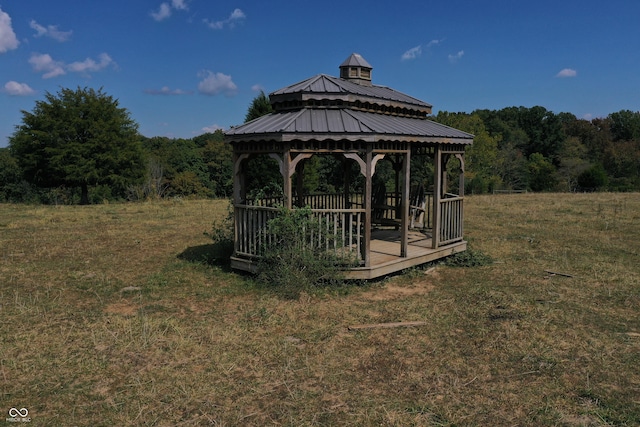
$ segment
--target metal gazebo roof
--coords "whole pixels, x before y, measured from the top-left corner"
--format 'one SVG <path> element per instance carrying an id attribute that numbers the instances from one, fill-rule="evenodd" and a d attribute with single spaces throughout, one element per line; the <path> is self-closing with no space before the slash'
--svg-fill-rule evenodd
<path id="1" fill-rule="evenodd" d="M 303 108 L 296 111 L 272 113 L 225 132 L 229 141 L 253 139 L 266 139 L 284 141 L 299 139 L 341 139 L 373 141 L 378 140 L 396 140 L 400 139 L 412 142 L 434 142 L 471 144 L 473 140 L 473 135 L 426 119 L 419 119 L 386 115 L 347 109 L 319 109 Z"/>
<path id="2" fill-rule="evenodd" d="M 474 135 L 429 120 L 427 116 L 432 110 L 430 104 L 385 86 L 374 85 L 363 79 L 360 73 L 356 79 L 341 78 L 320 74 L 272 92 L 269 96 L 274 112 L 228 130 L 226 134 L 228 142 L 251 141 L 335 140 L 388 141 L 401 141 L 421 143 L 472 144 Z M 352 54 L 340 67 L 359 67 L 370 72 L 371 66 L 360 55 Z"/>

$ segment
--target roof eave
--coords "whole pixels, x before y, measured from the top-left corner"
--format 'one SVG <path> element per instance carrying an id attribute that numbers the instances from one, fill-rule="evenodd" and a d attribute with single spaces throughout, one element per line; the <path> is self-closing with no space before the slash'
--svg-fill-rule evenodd
<path id="1" fill-rule="evenodd" d="M 323 141 L 327 140 L 338 141 L 342 140 L 349 141 L 360 141 L 371 143 L 386 141 L 392 141 L 413 143 L 450 144 L 458 144 L 469 145 L 473 143 L 473 136 L 466 138 L 443 136 L 398 135 L 394 134 L 362 133 L 318 133 L 274 132 L 272 133 L 252 133 L 233 135 L 225 135 L 227 142 L 232 143 L 236 142 L 257 141 L 291 142 L 296 141 Z"/>

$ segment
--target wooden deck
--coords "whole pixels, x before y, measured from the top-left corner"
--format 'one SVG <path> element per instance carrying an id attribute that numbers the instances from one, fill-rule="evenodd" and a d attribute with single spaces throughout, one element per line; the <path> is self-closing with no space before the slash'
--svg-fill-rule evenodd
<path id="1" fill-rule="evenodd" d="M 369 267 L 357 267 L 345 272 L 348 279 L 371 279 L 379 277 L 442 258 L 466 250 L 467 242 L 461 241 L 434 249 L 431 248 L 432 241 L 430 236 L 418 231 L 409 231 L 408 257 L 400 257 L 400 232 L 393 230 L 376 230 L 372 233 L 371 244 L 371 262 Z"/>
<path id="2" fill-rule="evenodd" d="M 409 231 L 408 257 L 400 257 L 401 244 L 400 231 L 383 229 L 372 231 L 371 244 L 371 262 L 369 267 L 356 267 L 345 271 L 345 278 L 350 279 L 373 279 L 442 258 L 466 250 L 467 242 L 463 240 L 433 249 L 431 247 L 432 243 L 430 235 L 415 230 Z M 256 273 L 256 264 L 247 258 L 231 257 L 232 268 Z"/>

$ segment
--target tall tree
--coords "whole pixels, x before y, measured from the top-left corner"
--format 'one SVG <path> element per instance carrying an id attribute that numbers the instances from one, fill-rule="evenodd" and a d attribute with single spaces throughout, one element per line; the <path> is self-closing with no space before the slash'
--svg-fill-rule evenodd
<path id="1" fill-rule="evenodd" d="M 268 98 L 262 90 L 259 95 L 254 98 L 246 114 L 245 119 L 245 123 L 270 113 L 273 111 L 272 107 Z"/>
<path id="2" fill-rule="evenodd" d="M 227 197 L 232 194 L 233 186 L 233 180 L 232 173 L 233 169 L 232 146 L 224 141 L 224 134 L 221 130 L 217 130 L 213 133 L 207 133 L 194 138 L 194 142 L 200 147 L 201 154 L 208 171 L 209 178 L 214 195 L 218 197 Z"/>
<path id="3" fill-rule="evenodd" d="M 635 112 L 628 110 L 622 110 L 616 113 L 612 113 L 608 116 L 611 121 L 611 131 L 613 135 L 614 141 L 628 141 L 640 139 L 640 112 Z"/>
<path id="4" fill-rule="evenodd" d="M 22 179 L 22 173 L 15 159 L 10 154 L 8 149 L 4 148 L 0 148 L 0 203 L 11 201 L 16 201 L 20 200 L 20 183 Z"/>
<path id="5" fill-rule="evenodd" d="M 280 189 L 282 186 L 282 177 L 279 171 L 277 163 L 272 159 L 265 155 L 258 155 L 249 159 L 245 164 L 246 170 L 246 187 L 262 192 L 266 189 Z M 246 113 L 245 119 L 245 123 L 271 113 L 273 110 L 268 97 L 261 91 L 259 95 L 254 98 Z"/>
<path id="6" fill-rule="evenodd" d="M 143 145 L 148 157 L 163 168 L 163 181 L 167 185 L 165 196 L 192 196 L 205 197 L 212 194 L 212 189 L 209 188 L 211 183 L 201 148 L 191 139 L 170 139 L 166 137 L 155 137 L 144 140 Z"/>
<path id="7" fill-rule="evenodd" d="M 80 88 L 74 90 L 63 88 L 55 95 L 47 92 L 43 101 L 37 101 L 32 112 L 22 111 L 22 121 L 9 141 L 11 151 L 24 171 L 25 179 L 40 187 L 53 187 L 62 185 L 81 189 L 81 204 L 88 204 L 88 187 L 95 185 L 107 185 L 118 191 L 124 191 L 127 185 L 141 178 L 144 172 L 144 160 L 137 130 L 138 126 L 126 109 L 119 107 L 119 101 L 99 90 Z"/>

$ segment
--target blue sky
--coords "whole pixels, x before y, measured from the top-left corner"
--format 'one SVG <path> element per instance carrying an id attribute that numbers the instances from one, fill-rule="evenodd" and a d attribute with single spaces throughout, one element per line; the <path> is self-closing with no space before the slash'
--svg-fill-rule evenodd
<path id="1" fill-rule="evenodd" d="M 64 87 L 101 87 L 128 109 L 143 135 L 190 138 L 205 132 L 242 123 L 250 102 L 262 90 L 268 93 L 321 73 L 338 76 L 338 65 L 353 52 L 360 53 L 373 67 L 373 83 L 388 86 L 434 105 L 434 111 L 466 111 L 540 105 L 555 112 L 570 112 L 581 118 L 601 117 L 623 109 L 640 110 L 640 2 L 635 0 L 480 0 L 476 1 L 380 0 L 365 1 L 253 0 L 95 0 L 0 0 L 0 147 L 8 145 L 8 138 L 22 119 L 21 110 L 31 111 L 37 100 Z"/>

